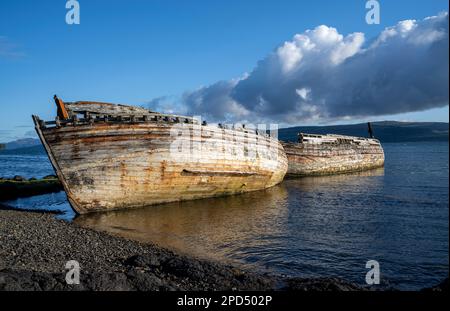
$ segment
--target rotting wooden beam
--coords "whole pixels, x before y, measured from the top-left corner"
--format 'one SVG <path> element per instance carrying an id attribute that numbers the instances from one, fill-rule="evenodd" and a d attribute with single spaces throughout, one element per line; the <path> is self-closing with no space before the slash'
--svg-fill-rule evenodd
<path id="1" fill-rule="evenodd" d="M 54 95 L 54 99 L 57 106 L 57 114 L 59 118 L 64 120 L 69 118 L 69 115 L 65 107 L 64 103 L 61 99 L 56 96 L 58 95 Z"/>

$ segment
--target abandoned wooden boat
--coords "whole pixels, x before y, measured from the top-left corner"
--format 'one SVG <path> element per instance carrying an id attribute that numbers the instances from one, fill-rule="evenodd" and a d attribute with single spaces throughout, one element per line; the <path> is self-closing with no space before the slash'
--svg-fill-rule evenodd
<path id="1" fill-rule="evenodd" d="M 95 102 L 82 102 L 65 103 L 55 96 L 57 107 L 57 116 L 55 121 L 44 121 L 33 115 L 36 130 L 46 150 L 53 167 L 65 190 L 69 201 L 74 210 L 79 213 L 137 207 L 169 202 L 234 194 L 267 188 L 281 182 L 287 170 L 287 159 L 282 146 L 279 141 L 263 132 L 244 128 L 230 128 L 223 126 L 213 126 L 189 117 L 162 114 L 137 107 Z"/>
<path id="2" fill-rule="evenodd" d="M 384 166 L 384 152 L 379 140 L 372 138 L 355 137 L 349 136 L 327 134 L 327 135 L 299 133 L 298 143 L 282 142 L 284 148 L 288 159 L 288 176 L 303 176 L 324 175 L 360 171 Z M 371 129 L 369 125 L 370 134 Z"/>

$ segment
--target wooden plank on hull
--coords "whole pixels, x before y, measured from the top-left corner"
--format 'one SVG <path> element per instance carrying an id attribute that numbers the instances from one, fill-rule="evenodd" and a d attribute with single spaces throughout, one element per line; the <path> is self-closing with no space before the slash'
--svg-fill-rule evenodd
<path id="1" fill-rule="evenodd" d="M 74 210 L 78 213 L 84 213 L 85 211 L 76 201 L 73 197 L 74 197 L 72 193 L 64 175 L 53 153 L 51 148 L 47 142 L 45 137 L 41 129 L 40 119 L 37 116 L 33 115 L 32 118 L 35 125 L 35 129 L 41 142 L 45 149 L 53 168 L 65 191 L 68 198 L 69 202 Z"/>
<path id="2" fill-rule="evenodd" d="M 258 173 L 256 172 L 235 171 L 225 171 L 205 170 L 199 170 L 183 169 L 182 174 L 185 175 L 196 175 L 217 176 L 249 176 L 258 175 Z"/>

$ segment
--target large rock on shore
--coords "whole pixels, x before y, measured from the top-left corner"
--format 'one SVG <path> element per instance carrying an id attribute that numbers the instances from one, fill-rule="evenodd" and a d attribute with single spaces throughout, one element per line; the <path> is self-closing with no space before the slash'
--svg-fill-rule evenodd
<path id="1" fill-rule="evenodd" d="M 0 201 L 12 200 L 18 198 L 44 194 L 49 193 L 62 191 L 63 189 L 62 185 L 56 177 L 52 175 L 47 176 L 41 179 L 32 178 L 28 179 L 18 175 L 10 179 L 0 178 Z"/>
<path id="2" fill-rule="evenodd" d="M 449 278 L 446 278 L 444 281 L 439 284 L 435 286 L 423 289 L 422 291 L 435 291 L 439 292 L 443 291 L 448 292 L 449 290 Z"/>
<path id="3" fill-rule="evenodd" d="M 287 285 L 283 288 L 284 290 L 305 291 L 356 291 L 367 290 L 367 289 L 357 285 L 340 279 L 334 278 L 319 278 L 315 279 L 311 278 L 293 278 L 287 280 L 286 283 Z"/>

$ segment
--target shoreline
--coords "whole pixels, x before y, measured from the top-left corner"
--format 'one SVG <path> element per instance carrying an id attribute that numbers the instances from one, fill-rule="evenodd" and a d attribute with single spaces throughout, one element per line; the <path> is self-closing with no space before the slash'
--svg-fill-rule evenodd
<path id="1" fill-rule="evenodd" d="M 279 276 L 266 273 L 262 274 L 249 271 L 230 265 L 179 254 L 175 252 L 152 244 L 139 242 L 82 227 L 55 218 L 53 214 L 37 212 L 18 211 L 10 208 L 4 209 L 0 202 L 0 279 L 0 290 L 132 290 L 264 290 L 335 291 L 360 291 L 373 290 L 336 278 L 304 278 Z M 68 285 L 65 281 L 66 270 L 65 265 L 68 260 L 78 260 L 81 269 L 79 285 Z M 448 290 L 448 278 L 441 287 L 429 288 L 436 290 Z M 373 288 L 379 290 L 384 288 Z"/>
<path id="2" fill-rule="evenodd" d="M 0 290 L 366 290 L 357 285 L 334 278 L 312 279 L 287 278 L 266 274 L 257 274 L 226 264 L 185 256 L 152 244 L 142 243 L 81 227 L 75 224 L 56 219 L 50 214 L 36 212 L 32 213 L 14 210 L 0 209 Z M 80 285 L 68 285 L 65 281 L 65 263 L 70 260 L 77 260 L 81 266 Z"/>

